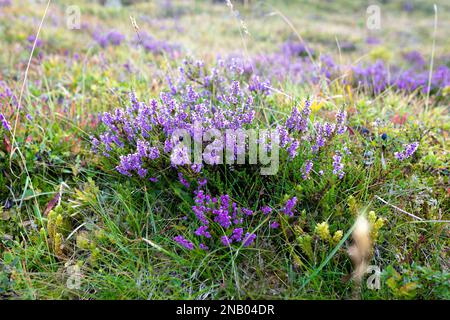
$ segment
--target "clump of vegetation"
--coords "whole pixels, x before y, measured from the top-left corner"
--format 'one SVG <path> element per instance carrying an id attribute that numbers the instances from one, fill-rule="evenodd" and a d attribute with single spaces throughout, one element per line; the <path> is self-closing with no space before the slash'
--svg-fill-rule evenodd
<path id="1" fill-rule="evenodd" d="M 231 20 L 229 6 L 197 1 L 194 8 L 175 3 L 163 9 L 155 2 L 143 2 L 115 9 L 80 0 L 83 14 L 79 30 L 67 30 L 64 18 L 66 2 L 52 4 L 40 35 L 34 34 L 42 6 L 23 8 L 11 3 L 0 5 L 0 71 L 0 298 L 17 299 L 227 299 L 235 298 L 336 299 L 449 299 L 449 228 L 448 95 L 450 84 L 445 30 L 437 30 L 432 73 L 429 52 L 413 50 L 410 38 L 402 39 L 402 49 L 397 45 L 401 32 L 380 32 L 368 39 L 365 28 L 355 28 L 354 20 L 363 26 L 365 4 L 349 2 L 348 7 L 330 2 L 327 10 L 314 3 L 303 4 L 312 13 L 322 12 L 321 24 L 338 24 L 350 42 L 340 42 L 323 27 L 317 29 L 314 14 L 288 24 L 262 5 L 258 12 Z M 215 139 L 201 140 L 201 163 L 197 163 L 189 151 L 198 136 L 216 131 Z M 256 133 L 257 156 L 267 155 L 266 162 L 251 161 L 252 142 L 245 129 Z M 429 19 L 428 11 L 419 7 L 407 13 L 417 22 Z M 296 2 L 272 3 L 283 12 L 291 12 Z M 409 23 L 407 27 L 426 44 L 431 40 Z M 304 41 L 290 28 L 301 22 Z M 233 9 L 248 14 L 249 7 L 233 2 Z M 374 269 L 380 286 L 366 282 Z M 397 14 L 402 8 L 388 4 L 387 14 Z M 244 50 L 229 48 L 243 42 Z M 353 18 L 350 25 L 341 16 Z M 74 286 L 73 274 L 80 276 Z M 275 170 L 260 174 L 269 167 Z"/>

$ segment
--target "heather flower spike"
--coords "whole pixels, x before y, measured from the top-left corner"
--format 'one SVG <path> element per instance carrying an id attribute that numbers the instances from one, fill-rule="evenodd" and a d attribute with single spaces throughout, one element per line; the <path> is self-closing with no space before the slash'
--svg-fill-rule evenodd
<path id="1" fill-rule="evenodd" d="M 419 142 L 412 142 L 414 143 L 404 145 L 404 150 L 403 150 L 399 152 L 395 152 L 394 155 L 398 160 L 403 161 L 409 158 L 415 153 L 419 146 Z"/>

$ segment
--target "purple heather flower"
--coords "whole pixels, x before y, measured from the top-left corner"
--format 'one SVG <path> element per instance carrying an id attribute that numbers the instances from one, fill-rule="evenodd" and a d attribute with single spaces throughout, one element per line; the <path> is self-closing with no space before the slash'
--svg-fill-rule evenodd
<path id="1" fill-rule="evenodd" d="M 208 220 L 207 219 L 205 213 L 206 215 L 207 211 L 206 207 L 202 206 L 192 206 L 192 209 L 195 215 L 199 221 L 205 224 L 209 224 Z"/>
<path id="2" fill-rule="evenodd" d="M 404 2 L 402 7 L 404 11 L 409 12 L 413 11 L 414 9 L 414 3 L 410 1 L 406 1 Z"/>
<path id="3" fill-rule="evenodd" d="M 385 90 L 389 84 L 388 80 L 389 76 L 389 71 L 382 60 L 378 60 L 373 64 L 366 67 L 358 66 L 353 68 L 354 75 L 358 85 L 363 85 L 370 89 L 377 94 Z"/>
<path id="4" fill-rule="evenodd" d="M 181 172 L 179 172 L 178 175 L 179 180 L 184 187 L 188 188 L 190 187 L 190 183 L 186 180 Z"/>
<path id="5" fill-rule="evenodd" d="M 347 145 L 344 144 L 343 149 L 343 150 L 347 155 L 351 155 L 352 153 L 349 149 Z"/>
<path id="6" fill-rule="evenodd" d="M 166 53 L 173 56 L 180 51 L 180 47 L 176 44 L 172 44 L 167 42 L 155 39 L 145 32 L 141 32 L 137 38 L 135 42 L 142 45 L 146 51 L 148 51 L 154 54 L 162 54 Z"/>
<path id="7" fill-rule="evenodd" d="M 303 171 L 302 174 L 303 179 L 305 179 L 305 180 L 309 178 L 310 172 L 313 166 L 313 162 L 311 160 L 307 160 L 305 163 L 305 164 L 302 171 Z"/>
<path id="8" fill-rule="evenodd" d="M 184 238 L 184 237 L 180 235 L 175 237 L 174 236 L 174 241 L 175 241 L 182 246 L 188 249 L 189 250 L 193 250 L 194 248 L 194 247 L 193 243 Z"/>
<path id="9" fill-rule="evenodd" d="M 280 139 L 280 146 L 284 148 L 290 141 L 291 139 L 288 132 L 284 126 L 278 126 L 277 128 Z"/>
<path id="10" fill-rule="evenodd" d="M 307 131 L 308 127 L 308 123 L 309 117 L 311 113 L 310 102 L 309 100 L 306 100 L 305 105 L 301 113 L 300 114 L 299 110 L 295 107 L 294 106 L 289 117 L 286 121 L 285 126 L 289 129 L 301 132 L 303 132 Z"/>
<path id="11" fill-rule="evenodd" d="M 0 115 L 0 121 L 5 129 L 8 131 L 11 131 L 11 128 L 8 122 L 5 117 L 1 112 Z"/>
<path id="12" fill-rule="evenodd" d="M 293 140 L 288 148 L 288 152 L 290 157 L 293 159 L 297 156 L 297 150 L 299 146 L 299 141 L 297 140 Z"/>
<path id="13" fill-rule="evenodd" d="M 238 242 L 242 240 L 243 232 L 243 228 L 235 228 L 232 233 L 231 237 L 229 238 L 232 239 L 234 241 Z"/>
<path id="14" fill-rule="evenodd" d="M 99 150 L 99 146 L 101 145 L 101 142 L 96 138 L 94 136 L 90 136 L 91 141 L 92 145 L 92 148 L 93 152 L 97 154 Z M 0 118 L 1 120 L 1 116 L 0 114 Z"/>
<path id="15" fill-rule="evenodd" d="M 148 172 L 148 170 L 141 167 L 142 168 L 138 168 L 137 171 L 138 175 L 142 178 L 145 178 Z"/>
<path id="16" fill-rule="evenodd" d="M 410 51 L 408 52 L 403 54 L 404 59 L 410 63 L 418 67 L 423 67 L 426 63 L 425 59 L 424 58 L 420 52 L 416 51 Z"/>
<path id="17" fill-rule="evenodd" d="M 123 175 L 132 176 L 132 172 L 135 171 L 142 177 L 143 177 L 147 174 L 147 170 L 143 169 L 142 166 L 142 161 L 140 156 L 136 153 L 135 154 L 131 154 L 124 156 L 120 156 L 120 163 L 117 167 L 116 165 L 116 170 Z"/>
<path id="18" fill-rule="evenodd" d="M 337 73 L 339 70 L 338 66 L 336 64 L 333 59 L 330 55 L 322 55 L 321 54 L 320 59 L 321 64 L 320 71 L 327 79 L 331 79 L 332 75 Z"/>
<path id="19" fill-rule="evenodd" d="M 275 229 L 276 229 L 281 225 L 276 221 L 274 221 L 270 223 L 270 228 Z"/>
<path id="20" fill-rule="evenodd" d="M 311 48 L 307 47 L 304 43 L 292 41 L 286 41 L 282 46 L 281 50 L 283 54 L 289 57 L 304 57 L 309 55 L 309 54 L 313 55 L 315 53 L 314 52 Z"/>
<path id="21" fill-rule="evenodd" d="M 267 215 L 271 213 L 272 209 L 272 208 L 268 206 L 265 206 L 261 208 L 262 213 L 265 215 Z"/>
<path id="22" fill-rule="evenodd" d="M 120 45 L 125 38 L 125 36 L 119 32 L 114 30 L 108 33 L 106 37 L 109 42 L 110 43 L 115 46 L 116 46 Z"/>
<path id="23" fill-rule="evenodd" d="M 232 242 L 228 236 L 225 235 L 221 237 L 221 243 L 225 246 L 230 246 L 230 245 Z"/>
<path id="24" fill-rule="evenodd" d="M 199 246 L 200 249 L 205 250 L 209 250 L 208 246 L 204 245 L 206 244 L 200 243 Z"/>
<path id="25" fill-rule="evenodd" d="M 337 131 L 338 134 L 344 134 L 346 130 L 346 128 L 345 124 L 347 115 L 346 111 L 342 110 L 336 114 L 336 123 L 338 128 Z"/>
<path id="26" fill-rule="evenodd" d="M 230 227 L 231 225 L 231 218 L 227 212 L 223 210 L 213 210 L 213 213 L 216 213 L 216 218 L 215 216 L 214 221 L 218 223 L 221 226 L 226 229 Z"/>
<path id="27" fill-rule="evenodd" d="M 171 139 L 169 138 L 165 140 L 164 145 L 164 150 L 163 148 L 164 153 L 168 153 L 173 149 L 173 145 Z"/>
<path id="28" fill-rule="evenodd" d="M 334 132 L 336 127 L 336 125 L 328 122 L 327 121 L 324 125 L 324 134 L 326 137 L 330 137 Z"/>
<path id="29" fill-rule="evenodd" d="M 296 198 L 295 196 L 289 199 L 288 199 L 283 210 L 283 211 L 286 215 L 293 216 L 293 210 L 297 202 L 297 196 Z"/>
<path id="30" fill-rule="evenodd" d="M 199 188 L 200 187 L 202 187 L 206 186 L 207 182 L 207 179 L 205 178 L 201 178 L 203 179 L 198 179 Z"/>
<path id="31" fill-rule="evenodd" d="M 249 216 L 253 215 L 253 211 L 249 209 L 245 208 L 240 209 L 242 210 L 242 214 L 243 213 L 247 216 Z"/>
<path id="32" fill-rule="evenodd" d="M 201 226 L 195 231 L 195 235 L 199 236 L 203 236 L 207 238 L 211 238 L 211 234 L 208 231 L 208 226 L 204 225 L 205 226 Z"/>
<path id="33" fill-rule="evenodd" d="M 33 44 L 36 41 L 36 47 L 41 47 L 43 43 L 40 39 L 38 39 L 36 40 L 36 36 L 34 35 L 29 35 L 27 39 L 29 43 Z"/>
<path id="34" fill-rule="evenodd" d="M 137 143 L 137 152 L 141 158 L 146 158 L 148 155 L 148 150 L 150 146 L 150 144 L 148 141 L 138 140 Z"/>
<path id="35" fill-rule="evenodd" d="M 93 35 L 94 40 L 97 41 L 98 44 L 103 47 L 107 47 L 110 44 L 114 46 L 116 46 L 120 45 L 125 38 L 125 36 L 119 32 L 114 30 L 113 30 L 109 32 L 105 34 L 104 34 L 98 31 L 96 31 Z"/>
<path id="36" fill-rule="evenodd" d="M 370 45 L 373 45 L 381 43 L 379 42 L 381 41 L 377 38 L 373 36 L 368 36 L 366 39 L 366 43 Z"/>
<path id="37" fill-rule="evenodd" d="M 157 147 L 149 147 L 148 150 L 148 155 L 149 159 L 154 160 L 158 158 L 159 158 L 160 155 L 159 150 Z"/>
<path id="38" fill-rule="evenodd" d="M 261 81 L 259 77 L 255 75 L 253 75 L 248 86 L 249 90 L 252 92 L 261 93 L 265 95 L 269 95 L 270 93 L 270 81 L 268 80 Z"/>
<path id="39" fill-rule="evenodd" d="M 246 233 L 245 237 L 244 238 L 243 243 L 244 247 L 247 247 L 251 245 L 254 241 L 256 237 L 257 236 L 253 233 L 249 234 L 251 233 Z"/>
<path id="40" fill-rule="evenodd" d="M 344 166 L 341 161 L 342 161 L 342 157 L 340 153 L 336 153 L 333 157 L 333 174 L 338 175 L 339 179 L 342 179 L 345 173 L 343 170 Z"/>
<path id="41" fill-rule="evenodd" d="M 414 142 L 410 144 L 406 144 L 404 147 L 404 150 L 400 152 L 395 152 L 394 155 L 398 160 L 402 161 L 411 157 L 416 151 L 419 145 L 419 142 Z"/>
<path id="42" fill-rule="evenodd" d="M 311 147 L 312 152 L 315 153 L 322 147 L 325 145 L 326 141 L 327 134 L 326 129 L 326 125 L 324 125 L 318 122 L 315 122 L 314 124 L 316 136 L 315 140 L 315 144 Z"/>

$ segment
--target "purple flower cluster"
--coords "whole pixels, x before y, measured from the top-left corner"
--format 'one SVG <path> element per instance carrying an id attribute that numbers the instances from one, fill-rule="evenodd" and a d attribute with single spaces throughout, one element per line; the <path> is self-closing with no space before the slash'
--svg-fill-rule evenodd
<path id="1" fill-rule="evenodd" d="M 258 75 L 254 75 L 250 78 L 249 89 L 252 92 L 258 93 L 262 93 L 264 95 L 269 95 L 270 93 L 270 81 L 266 79 L 267 80 L 261 80 L 261 79 Z"/>
<path id="2" fill-rule="evenodd" d="M 347 129 L 346 120 L 347 122 L 347 114 L 345 110 L 340 110 L 336 115 L 336 123 L 315 121 L 309 126 L 311 111 L 310 102 L 308 99 L 301 111 L 296 107 L 293 108 L 284 125 L 278 125 L 277 129 L 280 139 L 280 146 L 285 149 L 291 159 L 295 159 L 300 152 L 300 150 L 306 152 L 309 150 L 314 154 L 319 154 L 326 145 L 331 144 L 332 140 L 346 133 Z M 304 165 L 301 170 L 303 179 L 308 179 L 311 173 L 313 166 L 312 160 L 306 160 Z M 333 173 L 342 177 L 344 173 L 342 169 L 338 170 L 334 169 Z M 335 161 L 339 160 L 339 166 L 343 166 L 341 157 Z M 319 173 L 323 174 L 323 170 L 318 170 Z"/>
<path id="3" fill-rule="evenodd" d="M 182 236 L 179 235 L 179 236 L 174 237 L 174 241 L 175 241 L 182 246 L 189 250 L 193 250 L 194 248 L 194 244 L 186 239 Z"/>
<path id="4" fill-rule="evenodd" d="M 308 179 L 313 166 L 313 162 L 311 160 L 307 160 L 303 168 L 302 172 L 302 176 L 304 180 Z"/>
<path id="5" fill-rule="evenodd" d="M 388 66 L 381 60 L 363 65 L 352 66 L 338 65 L 330 55 L 315 55 L 314 51 L 302 42 L 288 41 L 282 45 L 281 50 L 272 54 L 264 54 L 253 57 L 251 61 L 247 61 L 242 68 L 235 68 L 242 72 L 251 70 L 252 73 L 271 81 L 287 81 L 293 83 L 306 83 L 317 84 L 324 79 L 328 81 L 343 77 L 345 83 L 353 85 L 358 88 L 365 88 L 372 92 L 377 94 L 391 87 L 398 90 L 410 92 L 420 89 L 425 93 L 428 88 L 428 79 L 429 71 L 424 57 L 417 51 L 406 52 L 402 55 L 408 66 L 400 67 L 401 63 Z M 430 88 L 433 93 L 440 94 L 442 89 L 450 85 L 450 69 L 447 62 L 437 60 L 437 66 L 433 71 Z M 353 50 L 355 45 L 351 43 L 342 43 L 341 49 Z M 368 43 L 377 43 L 376 39 L 368 38 Z M 350 76 L 343 76 L 349 69 L 353 71 Z M 234 61 L 239 61 L 244 59 L 233 56 Z M 258 86 L 252 85 L 252 89 Z M 313 61 L 308 53 L 313 57 Z M 261 88 L 267 87 L 263 85 Z"/>
<path id="6" fill-rule="evenodd" d="M 238 89 L 237 83 L 248 83 L 247 88 L 249 92 L 257 94 L 268 95 L 270 92 L 270 81 L 258 74 L 255 67 L 252 63 L 245 59 L 240 57 L 229 56 L 227 59 L 218 59 L 216 64 L 212 69 L 208 70 L 202 61 L 194 61 L 191 59 L 184 59 L 182 68 L 180 66 L 180 75 L 178 82 L 174 83 L 172 79 L 168 79 L 169 84 L 172 93 L 178 92 L 181 88 L 185 87 L 187 81 L 192 81 L 200 85 L 200 90 L 199 94 L 208 96 L 214 100 L 221 102 L 227 102 L 227 93 L 230 83 L 235 82 L 235 88 Z"/>
<path id="7" fill-rule="evenodd" d="M 388 77 L 389 73 L 387 68 L 382 60 L 377 60 L 374 64 L 370 64 L 366 67 L 359 65 L 353 68 L 353 74 L 357 87 L 365 87 L 369 88 L 376 94 L 378 94 L 386 89 L 389 85 Z"/>
<path id="8" fill-rule="evenodd" d="M 108 46 L 109 45 L 115 46 L 119 46 L 125 39 L 125 35 L 115 30 L 112 30 L 105 33 L 97 30 L 93 33 L 93 37 L 94 39 L 100 46 L 104 48 Z"/>
<path id="9" fill-rule="evenodd" d="M 247 208 L 238 206 L 236 202 L 232 201 L 229 195 L 225 194 L 218 197 L 213 197 L 200 188 L 195 191 L 195 204 L 192 208 L 195 218 L 196 223 L 201 224 L 193 234 L 199 238 L 199 248 L 204 249 L 210 247 L 206 244 L 212 245 L 216 242 L 224 246 L 229 246 L 233 244 L 241 244 L 246 247 L 251 245 L 256 240 L 256 234 L 245 231 L 244 222 L 250 217 L 254 216 L 254 212 Z M 269 207 L 265 207 L 260 210 L 267 215 L 272 211 Z"/>
<path id="10" fill-rule="evenodd" d="M 403 54 L 403 58 L 412 65 L 414 66 L 421 67 L 425 66 L 426 62 L 423 56 L 417 51 L 410 51 Z"/>
<path id="11" fill-rule="evenodd" d="M 309 55 L 314 55 L 314 51 L 311 47 L 310 49 L 305 43 L 289 40 L 285 42 L 284 42 L 281 47 L 281 53 L 286 56 L 293 57 L 305 57 Z"/>
<path id="12" fill-rule="evenodd" d="M 412 142 L 414 143 L 404 145 L 404 150 L 403 150 L 400 152 L 395 152 L 394 154 L 395 158 L 401 161 L 402 161 L 409 158 L 415 153 L 418 148 L 419 144 L 419 142 Z"/>
<path id="13" fill-rule="evenodd" d="M 207 150 L 202 154 L 204 162 L 209 165 L 217 165 L 224 155 L 216 150 L 228 149 L 230 141 L 240 140 L 236 134 L 225 133 L 226 129 L 240 129 L 253 128 L 256 111 L 254 100 L 254 90 L 265 91 L 260 85 L 258 89 L 243 85 L 247 81 L 255 80 L 254 68 L 246 63 L 244 59 L 232 58 L 227 60 L 219 60 L 218 64 L 208 69 L 202 61 L 185 60 L 180 68 L 178 77 L 168 79 L 168 91 L 161 92 L 159 100 L 152 100 L 148 103 L 139 101 L 134 94 L 130 94 L 130 102 L 127 107 L 104 113 L 100 118 L 106 129 L 97 137 L 92 138 L 93 150 L 101 153 L 105 156 L 118 155 L 119 161 L 116 165 L 116 170 L 123 175 L 149 180 L 162 166 L 166 167 L 168 158 L 172 167 L 177 168 L 183 166 L 194 172 L 201 172 L 204 164 L 192 164 L 190 148 L 172 133 L 179 129 L 184 129 L 194 139 L 211 128 L 222 133 L 222 137 L 213 141 L 212 150 Z M 342 110 L 336 114 L 336 123 L 312 121 L 311 101 L 307 100 L 302 108 L 295 106 L 283 124 L 277 125 L 281 146 L 293 161 L 302 152 L 312 152 L 319 155 L 321 151 L 333 138 L 346 132 L 346 112 Z M 302 175 L 306 179 L 310 176 L 313 164 L 310 159 L 303 169 Z M 246 152 L 248 145 L 235 144 L 235 157 Z M 179 180 L 184 186 L 189 185 L 180 175 Z"/>
<path id="14" fill-rule="evenodd" d="M 261 208 L 262 213 L 265 215 L 267 215 L 271 213 L 272 212 L 272 208 L 268 206 L 265 206 Z"/>
<path id="15" fill-rule="evenodd" d="M 220 90 L 216 87 L 211 91 L 201 82 L 218 78 L 214 70 L 210 73 L 204 69 L 200 62 L 193 64 L 186 62 L 180 70 L 180 75 L 176 82 L 171 82 L 170 92 L 161 92 L 159 101 L 151 100 L 149 104 L 139 101 L 134 94 L 130 95 L 129 107 L 117 109 L 113 112 L 105 112 L 100 118 L 106 129 L 97 137 L 92 137 L 93 151 L 102 152 L 104 156 L 110 157 L 112 152 L 119 155 L 119 163 L 116 167 L 117 171 L 126 176 L 137 176 L 144 179 L 149 177 L 155 163 L 162 162 L 161 158 L 164 154 L 169 156 L 172 167 L 189 166 L 197 173 L 202 169 L 202 165 L 198 164 L 193 165 L 188 146 L 173 134 L 176 130 L 183 129 L 194 139 L 208 130 L 213 129 L 224 132 L 228 129 L 242 129 L 252 124 L 256 113 L 252 94 L 249 90 L 242 87 L 239 81 L 225 78 L 220 81 Z M 213 152 L 203 152 L 203 158 L 206 163 L 213 165 L 218 163 L 220 156 L 214 150 L 223 150 L 224 145 L 233 140 L 226 136 L 225 139 L 215 139 Z M 246 151 L 246 147 L 237 145 L 236 155 Z"/>
<path id="16" fill-rule="evenodd" d="M 339 134 L 344 134 L 346 130 L 346 126 L 345 124 L 347 115 L 346 111 L 342 110 L 336 114 L 336 118 L 337 132 Z M 334 128 L 333 129 L 334 131 Z"/>
<path id="17" fill-rule="evenodd" d="M 170 43 L 166 41 L 156 39 L 150 35 L 144 32 L 143 34 L 141 31 L 134 41 L 136 44 L 140 44 L 148 52 L 150 52 L 156 55 L 168 54 L 173 58 L 181 52 L 181 46 L 177 44 Z"/>
<path id="18" fill-rule="evenodd" d="M 184 175 L 180 172 L 178 172 L 178 174 L 179 180 L 184 187 L 189 188 L 190 186 L 190 184 L 187 179 L 185 179 Z"/>
<path id="19" fill-rule="evenodd" d="M 5 99 L 5 101 L 8 101 L 10 99 L 14 99 L 15 101 L 15 97 L 13 92 L 9 86 L 3 81 L 0 81 L 0 90 L 1 88 L 0 95 L 0 99 Z"/>
<path id="20" fill-rule="evenodd" d="M 403 69 L 395 66 L 388 68 L 383 61 L 379 60 L 373 64 L 365 66 L 358 66 L 353 68 L 353 74 L 356 85 L 368 88 L 377 94 L 385 90 L 389 87 L 403 91 L 412 92 L 421 89 L 423 93 L 427 93 L 429 82 L 429 71 L 422 56 L 417 52 L 413 51 L 404 55 L 404 57 L 413 67 Z M 439 93 L 444 88 L 450 86 L 450 68 L 443 64 L 435 68 L 431 78 L 430 87 L 430 91 Z"/>
<path id="21" fill-rule="evenodd" d="M 12 0 L 0 0 L 0 7 L 6 7 L 11 5 L 12 4 Z"/>
<path id="22" fill-rule="evenodd" d="M 35 40 L 36 42 L 36 48 L 39 48 L 43 46 L 43 44 L 42 40 L 38 39 L 36 41 L 36 37 L 35 35 L 31 35 L 27 37 L 27 40 L 29 44 L 29 48 L 31 49 L 33 44 L 34 44 Z"/>
<path id="23" fill-rule="evenodd" d="M 13 92 L 5 82 L 0 81 L 0 130 L 2 126 L 6 131 L 11 131 L 11 126 L 7 118 L 12 119 L 15 111 L 14 107 L 16 104 L 16 98 Z"/>
<path id="24" fill-rule="evenodd" d="M 366 39 L 366 44 L 372 45 L 376 45 L 381 43 L 381 41 L 377 38 L 373 36 L 368 36 Z"/>
<path id="25" fill-rule="evenodd" d="M 288 199 L 284 207 L 283 212 L 287 215 L 292 217 L 294 214 L 294 207 L 296 206 L 297 202 L 297 196 L 296 198 L 295 196 L 289 199 Z"/>
<path id="26" fill-rule="evenodd" d="M 5 117 L 1 112 L 0 114 L 0 123 L 1 123 L 5 130 L 10 131 L 11 131 L 11 128 L 8 122 Z"/>
<path id="27" fill-rule="evenodd" d="M 345 174 L 344 170 L 343 172 L 344 165 L 342 162 L 342 156 L 340 153 L 336 153 L 333 157 L 333 174 L 337 175 L 340 178 L 338 179 L 342 179 Z"/>
<path id="28" fill-rule="evenodd" d="M 307 130 L 308 120 L 309 122 L 309 117 L 311 113 L 310 105 L 310 101 L 308 100 L 307 100 L 303 109 L 300 113 L 298 109 L 299 108 L 293 107 L 291 114 L 286 121 L 285 125 L 287 129 L 294 130 L 294 131 L 303 132 Z"/>

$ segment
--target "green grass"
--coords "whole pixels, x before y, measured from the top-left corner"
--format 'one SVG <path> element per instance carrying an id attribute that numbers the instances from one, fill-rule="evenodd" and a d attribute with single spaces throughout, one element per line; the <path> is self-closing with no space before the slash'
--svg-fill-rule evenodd
<path id="1" fill-rule="evenodd" d="M 128 91 L 134 89 L 143 102 L 156 97 L 165 86 L 165 74 L 175 74 L 178 61 L 165 56 L 156 56 L 128 46 L 102 49 L 94 45 L 88 33 L 54 26 L 47 18 L 41 37 L 45 43 L 42 62 L 33 59 L 22 104 L 33 120 L 21 116 L 16 141 L 21 153 L 8 151 L 8 139 L 0 140 L 0 248 L 0 298 L 13 299 L 350 299 L 358 289 L 363 299 L 450 299 L 448 222 L 450 218 L 448 138 L 449 130 L 448 97 L 430 99 L 430 108 L 425 111 L 426 97 L 419 93 L 405 94 L 391 90 L 374 97 L 364 90 L 348 89 L 340 84 L 318 87 L 278 82 L 276 88 L 301 101 L 308 96 L 323 97 L 324 104 L 314 117 L 329 118 L 342 105 L 348 106 L 351 127 L 356 133 L 346 141 L 352 151 L 352 164 L 344 180 L 316 178 L 303 182 L 300 170 L 302 162 L 288 162 L 284 156 L 278 176 L 264 177 L 250 167 L 231 172 L 227 166 L 208 171 L 208 187 L 213 194 L 227 193 L 240 205 L 254 209 L 262 202 L 272 205 L 282 224 L 279 230 L 268 229 L 269 220 L 258 215 L 248 224 L 259 232 L 255 246 L 186 251 L 172 240 L 175 235 L 192 233 L 193 226 L 183 220 L 184 216 L 192 217 L 193 194 L 184 189 L 170 170 L 161 173 L 161 182 L 154 185 L 120 177 L 109 162 L 90 151 L 89 136 L 100 131 L 95 124 L 97 113 L 126 105 Z M 304 39 L 319 51 L 338 56 L 334 32 L 339 29 L 339 39 L 353 39 L 357 51 L 342 53 L 343 61 L 352 62 L 361 57 L 369 58 L 371 50 L 364 43 L 367 31 L 364 27 L 366 3 L 361 2 L 258 2 L 248 8 L 237 5 L 252 36 L 243 36 L 249 53 L 274 52 L 285 39 L 293 36 L 293 31 L 279 16 L 268 14 L 277 9 L 288 17 Z M 206 1 L 195 1 L 193 6 L 176 5 L 178 17 L 153 3 L 141 3 L 115 11 L 81 0 L 82 22 L 115 27 L 130 36 L 134 33 L 128 17 L 135 16 L 140 27 L 159 38 L 181 43 L 187 52 L 212 64 L 217 54 L 243 51 L 239 25 L 225 5 L 212 5 Z M 424 54 L 431 54 L 433 11 L 418 2 L 413 13 L 407 14 L 395 3 L 383 5 L 383 29 L 376 35 L 383 40 L 381 47 L 396 59 L 407 49 L 416 48 L 418 41 Z M 0 25 L 0 78 L 16 91 L 20 90 L 29 53 L 26 40 L 38 27 L 27 20 L 13 19 L 20 15 L 40 17 L 44 8 L 12 7 L 3 9 L 7 17 Z M 353 268 L 346 250 L 350 243 L 353 223 L 360 212 L 371 210 L 386 221 L 374 245 L 370 263 L 383 269 L 380 290 L 369 290 L 364 282 L 359 290 L 349 278 Z M 259 101 L 260 118 L 272 123 L 291 110 L 292 101 L 280 93 Z M 439 7 L 439 27 L 436 39 L 436 57 L 448 54 L 448 5 L 443 0 Z M 404 163 L 381 161 L 406 141 L 420 141 L 420 148 L 412 160 Z M 338 243 L 332 244 L 317 237 L 315 225 L 328 221 L 331 233 L 342 229 L 344 236 Z M 301 214 L 298 219 L 287 219 L 279 210 L 287 198 L 295 195 L 300 200 L 297 209 Z M 62 247 L 55 248 L 51 228 L 57 215 L 62 214 L 57 230 L 62 236 Z M 81 275 L 80 288 L 70 288 L 71 267 L 77 265 Z M 52 4 L 50 14 L 64 21 L 64 2 Z M 364 151 L 373 151 L 376 156 L 372 165 L 364 164 Z M 121 65 L 131 61 L 138 72 L 128 74 Z M 392 119 L 406 114 L 406 122 L 401 126 Z M 394 207 L 423 218 L 417 222 Z M 384 123 L 377 130 L 371 123 L 380 118 Z M 386 143 L 381 140 L 380 134 L 385 132 L 390 137 Z M 173 32 L 175 23 L 184 28 L 183 32 Z M 144 15 L 155 20 L 154 25 L 143 19 Z M 369 135 L 362 133 L 362 126 L 370 129 Z M 75 53 L 81 55 L 78 60 L 69 57 Z"/>

